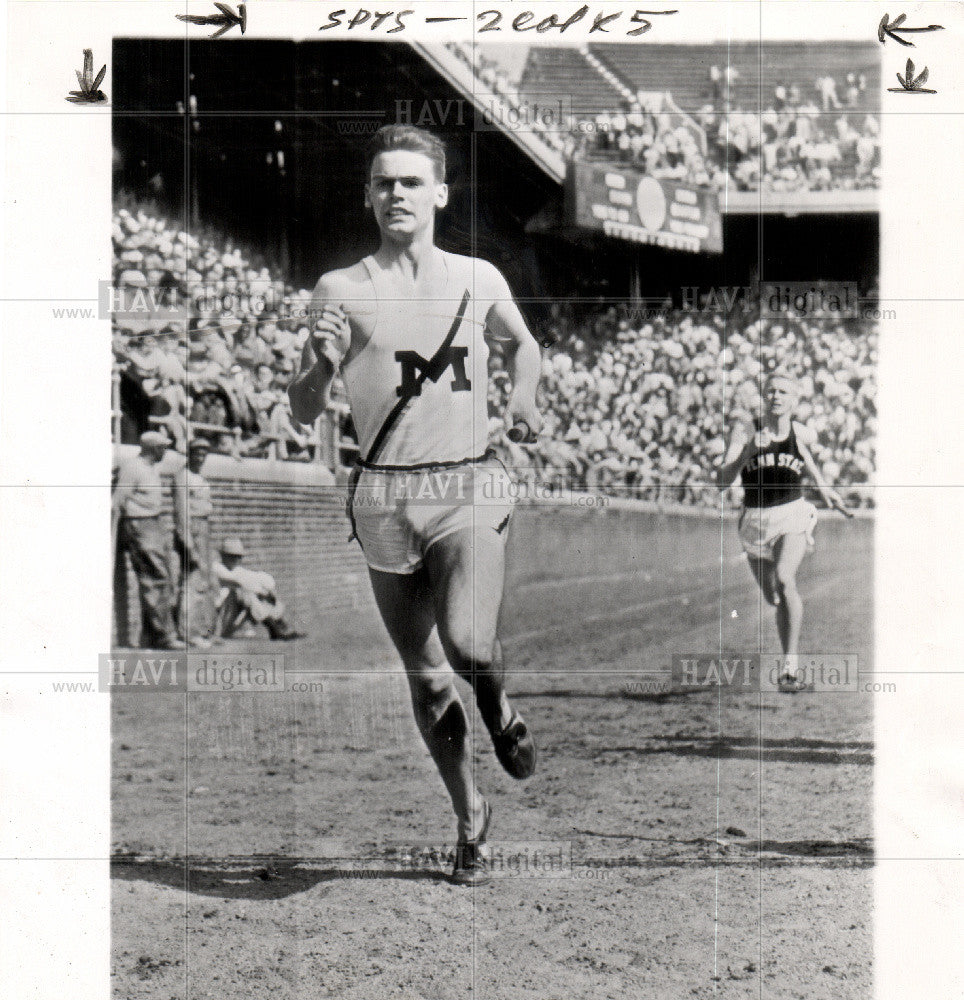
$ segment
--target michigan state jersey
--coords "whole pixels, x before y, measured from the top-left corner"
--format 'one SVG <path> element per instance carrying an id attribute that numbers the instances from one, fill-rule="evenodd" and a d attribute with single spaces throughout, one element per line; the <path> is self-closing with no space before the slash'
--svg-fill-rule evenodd
<path id="1" fill-rule="evenodd" d="M 371 331 L 367 344 L 341 369 L 358 438 L 362 464 L 386 468 L 408 468 L 421 465 L 458 462 L 481 456 L 487 449 L 488 348 L 483 336 L 485 320 L 493 301 L 477 298 L 474 270 L 481 263 L 472 258 L 441 252 L 445 268 L 444 289 L 430 298 L 399 297 L 384 270 L 372 256 L 362 259 L 370 279 L 371 306 L 365 310 Z"/>

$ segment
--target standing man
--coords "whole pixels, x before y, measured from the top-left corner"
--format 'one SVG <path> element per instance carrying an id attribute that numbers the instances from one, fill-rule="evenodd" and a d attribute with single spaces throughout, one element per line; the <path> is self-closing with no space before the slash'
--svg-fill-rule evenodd
<path id="1" fill-rule="evenodd" d="M 188 449 L 188 458 L 175 483 L 174 506 L 175 514 L 174 537 L 179 589 L 177 605 L 178 613 L 178 631 L 182 640 L 193 646 L 205 649 L 209 644 L 207 637 L 213 625 L 213 605 L 211 587 L 210 519 L 213 508 L 210 485 L 200 472 L 211 449 L 207 440 L 199 438 L 192 441 Z"/>
<path id="2" fill-rule="evenodd" d="M 140 453 L 121 465 L 112 498 L 112 536 L 116 537 L 118 551 L 129 553 L 137 580 L 140 598 L 142 630 L 139 645 L 143 648 L 162 649 L 166 650 L 179 648 L 171 613 L 170 532 L 162 517 L 164 486 L 156 467 L 163 458 L 170 440 L 159 431 L 148 431 L 140 436 Z"/>
<path id="3" fill-rule="evenodd" d="M 496 632 L 504 581 L 505 534 L 512 511 L 512 480 L 487 447 L 488 336 L 505 342 L 513 384 L 506 411 L 507 420 L 537 433 L 542 423 L 534 400 L 541 368 L 540 353 L 501 273 L 485 260 L 443 252 L 434 243 L 435 212 L 446 207 L 445 148 L 437 137 L 419 128 L 397 125 L 380 128 L 368 149 L 365 206 L 373 212 L 382 239 L 379 250 L 350 267 L 323 274 L 315 289 L 312 307 L 316 321 L 289 393 L 295 420 L 310 425 L 323 410 L 331 378 L 339 369 L 346 387 L 361 452 L 349 489 L 348 514 L 367 561 L 377 606 L 407 671 L 416 722 L 449 794 L 457 818 L 458 836 L 453 882 L 475 886 L 489 880 L 486 840 L 492 810 L 476 789 L 467 715 L 454 683 L 455 673 L 469 682 L 501 765 L 517 780 L 532 775 L 536 762 L 536 746 L 523 720 L 506 697 L 502 655 Z"/>

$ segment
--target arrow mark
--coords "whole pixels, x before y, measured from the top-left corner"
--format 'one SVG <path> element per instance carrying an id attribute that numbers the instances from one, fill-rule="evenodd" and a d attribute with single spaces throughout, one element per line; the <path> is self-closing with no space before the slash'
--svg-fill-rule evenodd
<path id="1" fill-rule="evenodd" d="M 919 33 L 944 30 L 943 26 L 934 24 L 921 27 L 900 27 L 906 19 L 905 13 L 897 16 L 893 21 L 889 21 L 889 14 L 885 13 L 878 26 L 878 39 L 881 44 L 885 44 L 885 38 L 889 37 L 903 46 L 914 47 L 914 43 L 900 37 L 900 33 Z"/>
<path id="2" fill-rule="evenodd" d="M 239 13 L 235 13 L 227 4 L 215 2 L 215 6 L 222 13 L 215 15 L 188 15 L 176 14 L 177 18 L 182 21 L 199 25 L 220 25 L 219 30 L 213 34 L 211 38 L 217 38 L 236 25 L 240 26 L 242 35 L 246 29 L 246 8 L 244 3 L 239 4 Z"/>

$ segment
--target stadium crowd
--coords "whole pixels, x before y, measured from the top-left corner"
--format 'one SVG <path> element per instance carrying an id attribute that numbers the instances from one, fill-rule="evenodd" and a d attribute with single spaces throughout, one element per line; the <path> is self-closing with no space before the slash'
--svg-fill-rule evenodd
<path id="1" fill-rule="evenodd" d="M 640 322 L 629 309 L 601 308 L 581 318 L 561 303 L 553 308 L 557 346 L 545 355 L 541 403 L 547 423 L 537 445 L 514 445 L 504 439 L 501 418 L 508 376 L 495 353 L 490 361 L 491 438 L 530 480 L 649 499 L 718 504 L 717 492 L 706 488 L 710 472 L 724 449 L 722 415 L 728 425 L 755 412 L 761 373 L 778 364 L 799 376 L 806 390 L 800 418 L 810 421 L 820 436 L 813 453 L 826 479 L 845 490 L 870 482 L 874 466 L 876 336 L 873 327 L 817 312 L 801 320 L 789 314 L 755 318 L 664 308 Z M 293 421 L 285 391 L 308 333 L 306 314 L 310 293 L 283 285 L 267 267 L 256 266 L 228 241 L 190 235 L 144 210 L 120 208 L 114 218 L 115 287 L 124 289 L 128 308 L 137 294 L 170 294 L 195 304 L 184 339 L 185 320 L 141 319 L 132 308 L 114 318 L 113 347 L 118 396 L 119 441 L 134 442 L 147 430 L 163 428 L 181 453 L 190 439 L 205 438 L 214 450 L 243 456 L 338 462 L 338 453 L 322 453 L 320 434 Z"/>
<path id="2" fill-rule="evenodd" d="M 623 106 L 573 120 L 565 127 L 554 121 L 546 128 L 537 117 L 524 117 L 541 140 L 567 158 L 590 157 L 623 162 L 644 170 L 649 176 L 723 190 L 730 184 L 743 191 L 817 191 L 877 188 L 880 184 L 880 127 L 878 119 L 866 109 L 867 82 L 863 73 L 849 72 L 844 88 L 830 74 L 816 78 L 811 94 L 794 84 L 777 84 L 765 111 L 749 110 L 729 101 L 726 95 L 740 75 L 736 68 L 711 66 L 705 103 L 693 119 L 667 107 L 650 109 L 641 100 L 626 100 Z M 452 42 L 447 46 L 473 73 L 480 82 L 510 109 L 525 115 L 524 98 L 497 61 L 474 47 Z M 590 52 L 586 60 L 596 61 Z"/>
<path id="3" fill-rule="evenodd" d="M 697 117 L 706 132 L 715 163 L 726 169 L 739 190 L 808 191 L 850 190 L 880 187 L 880 129 L 878 119 L 870 113 L 823 113 L 813 102 L 797 106 L 769 107 L 761 115 L 734 108 L 720 113 L 706 105 Z"/>
<path id="4" fill-rule="evenodd" d="M 760 387 L 765 373 L 778 367 L 795 375 L 804 387 L 798 419 L 809 423 L 820 437 L 812 452 L 825 480 L 842 490 L 870 483 L 874 468 L 876 335 L 870 327 L 846 332 L 837 316 L 817 315 L 798 320 L 788 315 L 738 322 L 720 315 L 665 308 L 641 324 L 629 321 L 626 311 L 612 307 L 578 326 L 559 309 L 558 348 L 544 358 L 541 402 L 546 422 L 540 441 L 532 446 L 506 444 L 516 469 L 526 469 L 532 481 L 563 486 L 568 484 L 621 496 L 698 504 L 718 504 L 716 490 L 707 488 L 708 472 L 719 462 L 725 447 L 724 430 L 761 412 Z M 490 398 L 493 430 L 498 431 L 508 376 L 498 369 L 493 373 Z M 857 505 L 869 502 L 859 489 L 849 499 Z M 728 500 L 736 505 L 740 498 L 739 486 L 732 488 Z"/>
<path id="5" fill-rule="evenodd" d="M 780 112 L 771 106 L 761 114 L 734 107 L 722 111 L 705 104 L 696 117 L 706 136 L 706 150 L 702 149 L 691 128 L 668 121 L 669 116 L 645 114 L 638 104 L 628 110 L 596 115 L 593 131 L 582 146 L 581 154 L 610 158 L 639 167 L 651 176 L 722 189 L 732 183 L 739 190 L 807 191 L 848 190 L 880 186 L 879 123 L 871 113 L 822 113 L 813 102 L 796 106 L 785 105 Z"/>
<path id="6" fill-rule="evenodd" d="M 115 288 L 124 288 L 124 311 L 115 315 L 113 333 L 114 374 L 119 387 L 120 440 L 133 443 L 145 430 L 164 428 L 178 450 L 184 451 L 188 421 L 219 450 L 255 457 L 273 455 L 285 459 L 320 458 L 317 435 L 292 420 L 286 391 L 309 331 L 306 318 L 310 292 L 291 288 L 273 277 L 267 267 L 253 265 L 232 244 L 186 233 L 141 210 L 118 209 L 113 226 Z M 191 304 L 190 316 L 172 310 L 170 323 L 152 305 Z"/>

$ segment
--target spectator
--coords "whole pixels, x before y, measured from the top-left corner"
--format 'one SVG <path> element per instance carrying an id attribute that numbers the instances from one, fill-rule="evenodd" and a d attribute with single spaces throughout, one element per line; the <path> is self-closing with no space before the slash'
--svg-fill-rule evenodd
<path id="1" fill-rule="evenodd" d="M 300 638 L 304 634 L 294 631 L 284 618 L 285 607 L 277 598 L 275 580 L 270 574 L 250 569 L 242 564 L 245 554 L 244 546 L 238 538 L 233 537 L 225 540 L 221 546 L 220 559 L 213 564 L 213 573 L 220 587 L 216 602 L 217 614 L 215 633 L 219 638 L 230 638 L 239 628 L 264 624 L 272 640 L 285 641 Z"/>
<path id="2" fill-rule="evenodd" d="M 720 103 L 722 96 L 722 75 L 718 65 L 712 64 L 709 69 L 710 95 L 714 105 Z"/>
<path id="3" fill-rule="evenodd" d="M 815 86 L 821 97 L 823 111 L 826 112 L 830 110 L 831 106 L 837 111 L 841 108 L 836 89 L 836 82 L 832 75 L 828 74 L 825 76 L 818 77 L 815 82 Z"/>
<path id="4" fill-rule="evenodd" d="M 129 555 L 137 581 L 141 611 L 141 634 L 138 644 L 141 648 L 169 650 L 178 648 L 171 612 L 172 584 L 170 573 L 171 537 L 163 519 L 163 484 L 157 469 L 170 442 L 166 436 L 156 431 L 148 431 L 140 436 L 140 452 L 120 466 L 112 498 L 112 535 L 116 540 L 116 553 Z"/>
<path id="5" fill-rule="evenodd" d="M 774 100 L 773 107 L 778 113 L 784 110 L 787 104 L 787 97 L 788 97 L 786 85 L 783 81 L 777 83 L 774 92 Z"/>
<path id="6" fill-rule="evenodd" d="M 210 645 L 208 637 L 213 627 L 213 598 L 211 584 L 211 563 L 210 524 L 213 505 L 210 485 L 200 472 L 210 451 L 210 445 L 205 439 L 197 438 L 189 444 L 187 463 L 177 478 L 175 488 L 175 515 L 174 532 L 176 564 L 178 575 L 178 634 L 190 646 L 206 648 Z"/>

